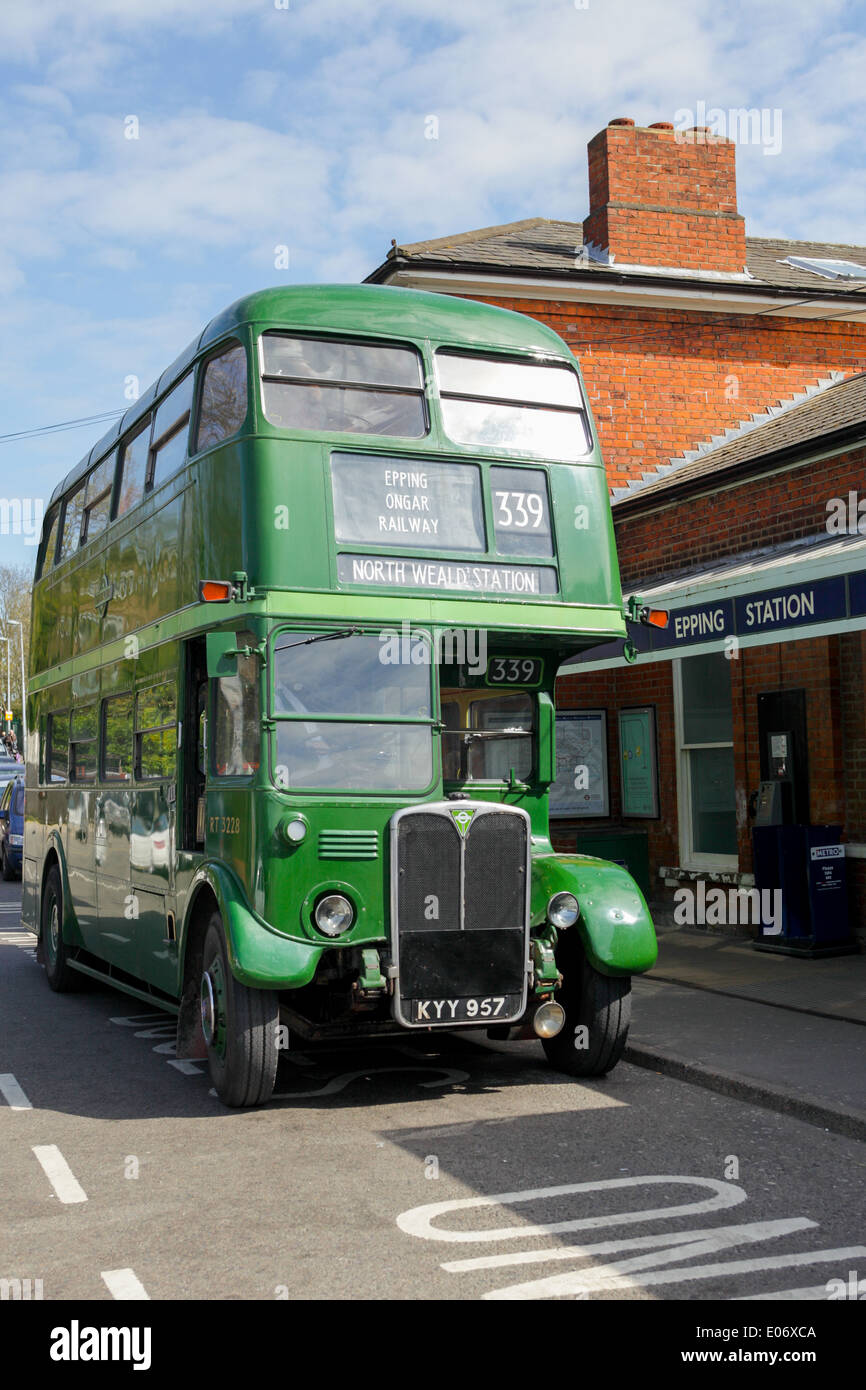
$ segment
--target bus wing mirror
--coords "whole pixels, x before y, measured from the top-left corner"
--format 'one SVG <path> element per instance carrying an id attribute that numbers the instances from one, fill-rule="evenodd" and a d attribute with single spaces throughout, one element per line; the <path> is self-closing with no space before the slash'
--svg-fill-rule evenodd
<path id="1" fill-rule="evenodd" d="M 238 641 L 236 632 L 214 632 L 206 634 L 206 651 L 207 671 L 208 677 L 225 677 L 237 674 Z"/>

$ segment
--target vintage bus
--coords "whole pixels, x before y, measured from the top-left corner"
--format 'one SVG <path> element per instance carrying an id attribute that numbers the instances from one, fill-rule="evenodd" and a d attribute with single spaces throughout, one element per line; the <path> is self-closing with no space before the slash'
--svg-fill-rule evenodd
<path id="1" fill-rule="evenodd" d="M 556 778 L 553 688 L 559 663 L 585 648 L 626 635 L 605 473 L 580 371 L 566 345 L 544 325 L 513 312 L 451 297 L 370 285 L 280 288 L 246 296 L 217 317 L 59 484 L 46 511 L 33 595 L 22 909 L 53 991 L 66 991 L 92 976 L 177 1015 L 177 1057 L 207 1057 L 217 1095 L 230 1107 L 264 1103 L 273 1091 L 280 1047 L 289 1038 L 324 1040 L 423 1030 L 488 1028 L 494 1037 L 537 1036 L 554 1066 L 576 1076 L 602 1075 L 618 1061 L 627 1036 L 631 974 L 649 969 L 657 956 L 653 924 L 639 889 L 622 866 L 551 849 L 547 790 Z"/>

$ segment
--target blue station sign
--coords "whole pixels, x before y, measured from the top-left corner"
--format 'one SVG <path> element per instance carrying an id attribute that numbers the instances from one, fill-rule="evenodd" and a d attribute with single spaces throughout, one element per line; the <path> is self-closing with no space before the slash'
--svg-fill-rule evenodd
<path id="1" fill-rule="evenodd" d="M 671 608 L 668 628 L 632 627 L 629 634 L 638 652 L 674 650 L 732 637 L 742 638 L 764 633 L 771 634 L 804 626 L 831 622 L 866 615 L 866 570 L 847 575 L 840 575 L 748 593 L 734 598 L 718 600 L 685 608 Z M 622 656 L 623 642 L 619 641 L 590 649 L 575 659 L 580 662 L 596 662 Z"/>

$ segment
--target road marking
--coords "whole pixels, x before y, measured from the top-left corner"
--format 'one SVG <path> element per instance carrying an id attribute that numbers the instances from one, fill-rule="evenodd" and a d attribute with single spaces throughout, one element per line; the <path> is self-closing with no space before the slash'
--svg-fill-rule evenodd
<path id="1" fill-rule="evenodd" d="M 566 1246 L 472 1258 L 443 1263 L 441 1268 L 448 1272 L 457 1273 L 569 1259 L 591 1259 L 628 1250 L 655 1250 L 659 1252 L 650 1257 L 650 1262 L 659 1263 L 691 1258 L 695 1255 L 726 1248 L 742 1243 L 761 1241 L 816 1227 L 818 1223 L 806 1218 L 791 1218 L 778 1220 L 673 1233 L 663 1233 L 580 1245 Z"/>
<path id="2" fill-rule="evenodd" d="M 582 1261 L 581 1268 L 483 1292 L 482 1300 L 532 1300 L 568 1297 L 577 1299 L 599 1294 L 606 1298 L 653 1287 L 834 1262 L 840 1265 L 866 1257 L 866 1246 L 805 1251 L 794 1254 L 698 1264 L 687 1262 L 746 1243 L 756 1243 L 818 1227 L 816 1222 L 803 1216 L 783 1219 L 604 1240 L 583 1245 L 553 1246 L 443 1262 L 442 1270 L 458 1274 L 565 1260 Z M 676 1175 L 648 1175 L 528 1190 L 419 1206 L 397 1216 L 397 1224 L 404 1232 L 423 1240 L 449 1243 L 500 1242 L 578 1230 L 583 1231 L 676 1218 L 735 1206 L 746 1200 L 746 1192 L 737 1185 L 703 1177 Z M 523 1203 L 562 1198 L 574 1194 L 598 1193 L 654 1185 L 684 1184 L 711 1189 L 715 1195 L 702 1201 L 664 1208 L 599 1214 L 575 1220 L 534 1224 L 515 1224 L 487 1229 L 456 1229 L 433 1224 L 448 1215 L 490 1206 L 518 1220 L 514 1209 Z M 827 1298 L 826 1287 L 813 1287 L 755 1294 L 751 1299 Z M 629 1251 L 646 1252 L 600 1264 L 597 1258 Z M 678 1268 L 658 1268 L 676 1263 Z"/>
<path id="3" fill-rule="evenodd" d="M 593 1292 L 630 1291 L 635 1288 L 746 1274 L 755 1272 L 822 1263 L 839 1262 L 866 1257 L 866 1246 L 857 1246 L 788 1255 L 717 1263 L 674 1270 L 645 1271 L 637 1274 L 634 1279 L 628 1277 L 629 1272 L 653 1257 L 641 1257 L 636 1261 L 628 1261 L 593 1272 L 572 1272 L 522 1284 L 513 1285 L 483 1294 L 481 1299 L 500 1301 L 574 1296 Z"/>
<path id="4" fill-rule="evenodd" d="M 101 1272 L 101 1277 L 115 1300 L 145 1300 L 150 1301 L 150 1297 L 131 1268 L 120 1269 Z"/>
<path id="5" fill-rule="evenodd" d="M 86 1201 L 87 1197 L 56 1145 L 35 1146 L 32 1150 L 60 1200 L 65 1203 L 77 1203 Z"/>
<path id="6" fill-rule="evenodd" d="M 790 1300 L 797 1301 L 801 1300 L 816 1301 L 829 1299 L 827 1284 L 802 1288 L 788 1289 L 775 1292 L 768 1292 L 752 1295 L 742 1296 L 730 1301 L 779 1301 Z"/>
<path id="7" fill-rule="evenodd" d="M 9 1107 L 14 1110 L 26 1110 L 34 1108 L 13 1074 L 0 1074 L 0 1089 Z"/>
<path id="8" fill-rule="evenodd" d="M 576 1230 L 587 1230 L 639 1221 L 664 1220 L 691 1214 L 695 1215 L 737 1205 L 746 1200 L 746 1192 L 734 1184 L 714 1179 L 692 1176 L 648 1175 L 497 1194 L 490 1196 L 425 1205 L 400 1214 L 397 1218 L 397 1226 L 405 1232 L 423 1239 L 453 1242 L 476 1242 L 497 1241 Z M 431 1224 L 435 1217 L 449 1212 L 484 1207 L 522 1203 L 586 1192 L 595 1192 L 657 1184 L 669 1185 L 676 1183 L 709 1188 L 716 1194 L 705 1200 L 666 1208 L 625 1212 L 562 1222 L 532 1225 L 515 1225 L 493 1230 L 462 1231 L 438 1229 Z"/>
<path id="9" fill-rule="evenodd" d="M 188 1060 L 178 1060 L 172 1059 L 167 1063 L 185 1075 L 202 1075 L 202 1068 L 192 1061 Z"/>
<path id="10" fill-rule="evenodd" d="M 281 1093 L 272 1095 L 272 1100 L 301 1100 L 335 1094 L 343 1090 L 354 1080 L 387 1073 L 402 1073 L 434 1070 L 440 1074 L 443 1079 L 422 1081 L 420 1085 L 426 1088 L 440 1087 L 455 1082 L 467 1080 L 469 1075 L 464 1071 L 442 1067 L 430 1068 L 419 1066 L 413 1067 L 393 1067 L 371 1068 L 347 1073 L 333 1078 L 320 1088 L 293 1093 Z"/>

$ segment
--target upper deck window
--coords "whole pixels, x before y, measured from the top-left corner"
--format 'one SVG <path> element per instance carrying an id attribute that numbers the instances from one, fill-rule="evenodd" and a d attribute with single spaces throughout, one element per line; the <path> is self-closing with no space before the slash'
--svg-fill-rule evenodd
<path id="1" fill-rule="evenodd" d="M 549 459 L 568 460 L 583 457 L 592 446 L 582 397 L 576 372 L 564 365 L 486 358 L 442 349 L 435 354 L 445 430 L 454 443 L 514 450 Z"/>
<path id="2" fill-rule="evenodd" d="M 190 371 L 164 400 L 155 413 L 153 431 L 151 488 L 156 488 L 176 473 L 186 460 L 187 455 L 188 429 L 192 403 L 194 375 Z"/>
<path id="3" fill-rule="evenodd" d="M 196 447 L 197 452 L 210 447 L 231 436 L 241 428 L 247 413 L 247 388 L 246 357 L 244 349 L 239 343 L 233 343 L 206 362 L 204 368 Z"/>
<path id="4" fill-rule="evenodd" d="M 143 499 L 147 467 L 150 418 L 144 424 L 132 438 L 128 439 L 123 448 L 123 457 L 116 513 L 117 517 L 123 516 Z"/>
<path id="5" fill-rule="evenodd" d="M 85 490 L 83 543 L 91 540 L 106 528 L 110 519 L 111 499 L 116 463 L 116 452 L 112 452 L 105 460 L 89 473 Z"/>
<path id="6" fill-rule="evenodd" d="M 416 349 L 386 344 L 362 343 L 300 337 L 270 331 L 261 337 L 264 416 L 277 427 L 325 432 L 344 432 L 408 438 L 422 438 L 427 429 L 421 357 Z"/>
<path id="7" fill-rule="evenodd" d="M 60 510 L 59 505 L 51 515 L 47 528 L 39 571 L 39 577 L 47 573 L 53 568 L 57 539 L 57 532 Z"/>
<path id="8" fill-rule="evenodd" d="M 58 563 L 62 563 L 74 553 L 79 544 L 85 498 L 85 483 L 83 480 L 77 487 L 74 492 L 67 497 L 65 505 L 60 553 L 58 559 Z"/>

